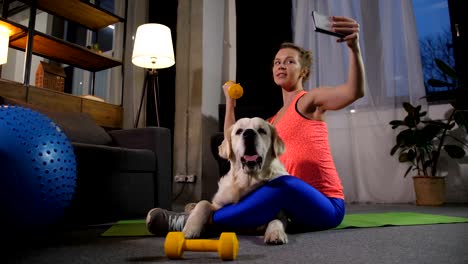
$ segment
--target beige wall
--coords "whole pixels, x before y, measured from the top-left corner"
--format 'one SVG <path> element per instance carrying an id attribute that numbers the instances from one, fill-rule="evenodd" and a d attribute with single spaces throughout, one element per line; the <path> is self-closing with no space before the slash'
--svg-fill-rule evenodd
<path id="1" fill-rule="evenodd" d="M 193 174 L 197 175 L 197 182 L 193 184 L 174 183 L 173 192 L 176 199 L 175 206 L 206 199 L 210 200 L 216 190 L 219 177 L 218 172 L 218 166 L 212 155 L 210 145 L 210 138 L 218 129 L 218 105 L 224 102 L 221 86 L 226 80 L 235 78 L 235 42 L 235 38 L 228 32 L 235 32 L 232 21 L 235 1 L 231 0 L 220 1 L 216 0 L 184 0 L 179 2 L 177 27 L 176 90 L 176 105 L 174 139 L 174 176 L 179 174 L 184 175 Z"/>
<path id="2" fill-rule="evenodd" d="M 178 10 L 176 60 L 176 102 L 174 136 L 174 175 L 181 174 L 185 175 L 194 174 L 199 178 L 201 174 L 201 162 L 199 149 L 201 144 L 201 113 L 202 65 L 202 26 L 203 0 L 196 0 L 192 1 L 185 0 L 179 1 Z M 174 183 L 173 189 L 174 195 L 181 194 L 180 201 L 194 201 L 200 197 L 201 189 L 201 179 L 197 179 L 197 184 L 182 184 Z"/>

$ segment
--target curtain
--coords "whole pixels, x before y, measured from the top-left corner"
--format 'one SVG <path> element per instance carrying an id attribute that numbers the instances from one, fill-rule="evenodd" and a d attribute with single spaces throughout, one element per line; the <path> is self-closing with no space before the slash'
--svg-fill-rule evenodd
<path id="1" fill-rule="evenodd" d="M 225 16 L 224 26 L 223 53 L 222 78 L 222 80 L 236 80 L 236 55 L 237 57 L 236 48 L 237 50 L 236 41 L 236 8 L 235 1 L 225 0 L 225 8 L 224 12 Z"/>
<path id="2" fill-rule="evenodd" d="M 399 163 L 396 156 L 390 156 L 390 151 L 395 143 L 396 133 L 388 123 L 395 119 L 401 119 L 404 115 L 401 105 L 403 101 L 424 105 L 420 98 L 425 95 L 416 27 L 411 1 L 361 0 L 350 1 L 342 0 L 293 0 L 293 28 L 294 42 L 303 47 L 312 51 L 315 56 L 310 80 L 305 86 L 307 90 L 320 85 L 335 85 L 346 81 L 348 69 L 347 44 L 336 43 L 336 37 L 314 32 L 311 14 L 313 10 L 323 14 L 353 17 L 360 25 L 360 45 L 365 66 L 366 80 L 366 96 L 345 109 L 328 112 L 326 118 L 329 130 L 329 138 L 333 156 L 343 184 L 347 202 L 399 203 L 414 202 L 414 191 L 411 177 L 403 178 L 408 165 Z"/>

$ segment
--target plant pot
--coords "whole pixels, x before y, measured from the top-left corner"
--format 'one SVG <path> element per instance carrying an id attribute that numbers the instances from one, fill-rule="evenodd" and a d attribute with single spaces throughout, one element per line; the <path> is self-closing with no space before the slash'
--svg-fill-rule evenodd
<path id="1" fill-rule="evenodd" d="M 438 206 L 444 204 L 445 200 L 445 177 L 436 177 L 418 176 L 413 177 L 414 188 L 416 196 L 416 204 L 423 206 Z"/>

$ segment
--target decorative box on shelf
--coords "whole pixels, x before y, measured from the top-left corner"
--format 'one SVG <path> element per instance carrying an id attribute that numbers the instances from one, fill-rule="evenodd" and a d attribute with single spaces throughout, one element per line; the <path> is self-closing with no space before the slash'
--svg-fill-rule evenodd
<path id="1" fill-rule="evenodd" d="M 41 61 L 36 71 L 36 77 L 35 86 L 38 87 L 45 88 L 57 91 L 64 92 L 64 87 L 66 75 L 64 69 L 60 66 L 55 64 L 51 64 L 43 61 Z"/>

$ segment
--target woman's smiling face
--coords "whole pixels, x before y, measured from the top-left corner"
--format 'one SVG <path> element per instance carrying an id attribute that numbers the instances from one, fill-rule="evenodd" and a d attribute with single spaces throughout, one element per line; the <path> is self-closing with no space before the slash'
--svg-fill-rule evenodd
<path id="1" fill-rule="evenodd" d="M 302 84 L 302 68 L 299 61 L 299 52 L 294 49 L 290 48 L 283 48 L 278 51 L 273 62 L 273 76 L 275 83 L 281 87 L 286 90 L 291 90 L 299 84 Z"/>

